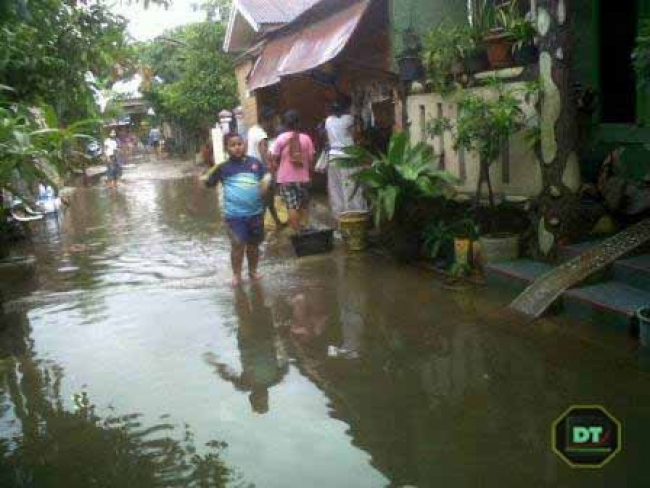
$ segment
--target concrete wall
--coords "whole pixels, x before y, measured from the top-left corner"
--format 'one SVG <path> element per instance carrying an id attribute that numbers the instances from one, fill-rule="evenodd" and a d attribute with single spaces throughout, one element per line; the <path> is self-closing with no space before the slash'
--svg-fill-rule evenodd
<path id="1" fill-rule="evenodd" d="M 240 104 L 244 111 L 244 122 L 246 127 L 251 127 L 257 123 L 258 119 L 258 107 L 257 100 L 253 93 L 249 93 L 247 85 L 247 78 L 253 66 L 253 60 L 244 60 L 235 67 Z"/>
<path id="2" fill-rule="evenodd" d="M 407 101 L 410 124 L 411 140 L 415 142 L 423 141 L 433 145 L 437 155 L 443 154 L 441 166 L 462 180 L 458 188 L 460 192 L 475 193 L 479 172 L 479 158 L 474 154 L 458 153 L 453 147 L 453 134 L 447 133 L 442 137 L 431 138 L 427 133 L 426 125 L 430 120 L 440 116 L 447 117 L 454 123 L 457 116 L 457 105 L 451 96 L 443 98 L 440 94 L 411 95 Z M 541 170 L 536 156 L 524 139 L 523 134 L 518 134 L 510 141 L 508 155 L 491 165 L 491 174 L 494 191 L 507 196 L 516 196 L 533 197 L 540 193 L 542 186 Z M 535 108 L 522 100 L 522 107 L 528 117 L 535 113 Z M 513 83 L 508 86 L 515 91 L 520 91 L 524 85 L 520 83 Z M 479 88 L 473 89 L 489 97 L 489 89 Z"/>

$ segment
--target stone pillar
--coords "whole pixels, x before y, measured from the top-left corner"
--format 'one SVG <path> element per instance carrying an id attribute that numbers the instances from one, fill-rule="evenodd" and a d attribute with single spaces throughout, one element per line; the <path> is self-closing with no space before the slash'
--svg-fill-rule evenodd
<path id="1" fill-rule="evenodd" d="M 542 256 L 551 259 L 555 257 L 558 243 L 567 237 L 575 227 L 579 207 L 577 193 L 580 186 L 580 174 L 577 150 L 577 119 L 575 102 L 572 95 L 571 84 L 572 43 L 571 35 L 570 8 L 571 0 L 537 0 L 537 26 L 540 38 L 540 57 L 539 61 L 541 93 L 541 138 L 540 151 L 543 180 L 543 189 L 539 199 L 538 244 Z"/>
<path id="2" fill-rule="evenodd" d="M 222 133 L 226 134 L 230 133 L 231 127 L 231 123 L 233 119 L 233 113 L 229 111 L 224 109 L 219 114 L 219 121 Z"/>
<path id="3" fill-rule="evenodd" d="M 223 142 L 224 132 L 223 132 L 220 124 L 216 124 L 215 128 L 211 129 L 211 133 L 213 148 L 213 152 L 215 164 L 220 164 L 226 160 L 224 146 Z"/>
<path id="4" fill-rule="evenodd" d="M 239 106 L 234 109 L 233 113 L 236 121 L 237 131 L 244 139 L 247 139 L 247 135 L 248 129 L 245 122 L 245 116 L 243 108 Z"/>

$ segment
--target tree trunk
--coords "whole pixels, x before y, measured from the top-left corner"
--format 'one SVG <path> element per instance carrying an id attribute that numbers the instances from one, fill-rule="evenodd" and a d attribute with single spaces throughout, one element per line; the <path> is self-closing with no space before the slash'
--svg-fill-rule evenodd
<path id="1" fill-rule="evenodd" d="M 537 243 L 542 256 L 552 260 L 556 255 L 558 245 L 569 235 L 579 219 L 579 200 L 577 195 L 580 185 L 580 175 L 577 151 L 577 113 L 575 101 L 571 89 L 572 40 L 571 35 L 571 0 L 538 0 L 537 22 L 540 39 L 541 129 L 541 163 L 543 182 L 543 188 L 539 200 L 538 238 Z"/>

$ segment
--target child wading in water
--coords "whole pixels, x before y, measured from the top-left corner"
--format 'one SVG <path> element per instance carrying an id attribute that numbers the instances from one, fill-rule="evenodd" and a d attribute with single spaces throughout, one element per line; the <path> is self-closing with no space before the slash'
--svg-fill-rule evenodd
<path id="1" fill-rule="evenodd" d="M 259 252 L 259 246 L 264 239 L 264 217 L 265 207 L 263 200 L 264 184 L 268 178 L 266 168 L 262 162 L 252 157 L 246 156 L 246 148 L 244 140 L 237 134 L 228 134 L 225 138 L 226 149 L 229 155 L 229 160 L 217 167 L 205 183 L 209 187 L 213 187 L 222 182 L 224 190 L 224 213 L 231 241 L 231 261 L 234 276 L 232 282 L 233 286 L 239 286 L 242 281 L 242 271 L 244 256 L 247 256 L 250 280 L 257 281 L 262 277 L 258 272 Z"/>

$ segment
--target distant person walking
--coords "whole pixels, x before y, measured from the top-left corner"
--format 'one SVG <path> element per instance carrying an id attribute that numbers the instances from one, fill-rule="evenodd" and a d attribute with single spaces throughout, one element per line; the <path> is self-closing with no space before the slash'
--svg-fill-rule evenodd
<path id="1" fill-rule="evenodd" d="M 158 159 L 161 155 L 162 146 L 161 148 L 162 140 L 162 135 L 160 129 L 155 127 L 150 130 L 149 135 L 148 141 L 149 147 L 153 149 L 155 154 Z"/>
<path id="2" fill-rule="evenodd" d="M 107 176 L 109 186 L 116 188 L 118 179 L 122 176 L 122 168 L 118 159 L 118 144 L 116 136 L 116 132 L 112 130 L 108 138 L 104 141 L 104 152 L 106 160 L 107 168 L 106 174 Z"/>
<path id="3" fill-rule="evenodd" d="M 352 177 L 358 170 L 354 168 L 344 168 L 337 164 L 338 159 L 346 157 L 345 149 L 354 146 L 353 130 L 354 126 L 354 118 L 349 113 L 349 108 L 347 102 L 341 100 L 334 103 L 331 108 L 332 114 L 325 120 L 325 129 L 329 145 L 328 186 L 328 192 L 331 210 L 335 218 L 339 218 L 342 213 L 353 211 L 367 211 L 367 204 L 361 191 L 357 191 L 353 196 L 355 185 Z"/>
<path id="4" fill-rule="evenodd" d="M 273 161 L 273 169 L 277 171 L 277 182 L 289 213 L 289 224 L 294 232 L 299 232 L 302 224 L 308 222 L 308 213 L 310 197 L 311 169 L 314 160 L 315 152 L 314 146 L 310 137 L 299 130 L 300 123 L 298 111 L 290 110 L 284 114 L 283 123 L 287 131 L 279 136 L 273 145 L 271 153 Z"/>

